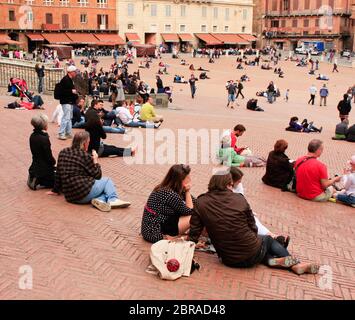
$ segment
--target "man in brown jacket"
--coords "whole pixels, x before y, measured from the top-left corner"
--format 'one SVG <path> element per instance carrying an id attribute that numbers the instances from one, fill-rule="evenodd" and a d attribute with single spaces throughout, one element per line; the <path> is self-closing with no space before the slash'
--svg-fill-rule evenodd
<path id="1" fill-rule="evenodd" d="M 287 250 L 278 242 L 270 236 L 258 236 L 254 217 L 251 208 L 243 195 L 239 194 L 233 193 L 233 185 L 232 178 L 229 171 L 218 171 L 210 180 L 207 193 L 201 195 L 196 201 L 190 221 L 190 240 L 197 242 L 202 230 L 205 228 L 216 250 L 218 255 L 224 264 L 231 267 L 251 267 L 259 263 L 263 263 L 271 267 L 276 267 L 291 268 L 296 274 L 309 273 L 318 273 L 319 266 L 315 264 L 300 263 L 299 260 L 291 256 Z"/>

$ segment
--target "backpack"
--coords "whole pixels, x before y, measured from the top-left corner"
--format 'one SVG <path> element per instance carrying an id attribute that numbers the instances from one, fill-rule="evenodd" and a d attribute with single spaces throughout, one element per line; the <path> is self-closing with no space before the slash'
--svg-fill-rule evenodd
<path id="1" fill-rule="evenodd" d="M 61 86 L 61 82 L 59 82 L 55 85 L 54 92 L 54 99 L 59 100 L 61 99 L 61 90 L 62 92 L 61 88 L 62 90 Z"/>
<path id="2" fill-rule="evenodd" d="M 191 241 L 186 241 L 182 239 L 175 240 L 161 240 L 155 243 L 151 246 L 150 257 L 151 263 L 146 270 L 146 272 L 157 275 L 164 280 L 175 280 L 183 276 L 189 277 L 194 265 L 193 257 L 195 248 L 195 243 Z"/>

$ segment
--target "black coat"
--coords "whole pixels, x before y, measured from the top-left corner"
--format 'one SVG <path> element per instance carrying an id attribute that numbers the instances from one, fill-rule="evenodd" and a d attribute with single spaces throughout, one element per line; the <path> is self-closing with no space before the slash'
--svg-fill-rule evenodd
<path id="1" fill-rule="evenodd" d="M 349 114 L 351 110 L 351 106 L 349 101 L 347 100 L 343 100 L 339 102 L 337 108 L 339 112 L 340 115 L 349 115 Z"/>
<path id="2" fill-rule="evenodd" d="M 50 141 L 47 133 L 40 130 L 34 130 L 29 139 L 32 156 L 32 163 L 29 169 L 29 173 L 31 177 L 42 178 L 54 177 L 54 170 L 56 162 L 52 154 Z"/>
<path id="3" fill-rule="evenodd" d="M 266 174 L 262 177 L 262 181 L 266 184 L 280 189 L 285 188 L 287 184 L 291 181 L 293 174 L 293 165 L 289 162 L 289 158 L 283 153 L 271 151 L 268 157 L 266 167 Z"/>
<path id="4" fill-rule="evenodd" d="M 73 93 L 72 92 L 73 89 L 75 89 L 75 87 L 72 79 L 67 75 L 60 80 L 60 104 L 75 104 L 78 97 L 78 95 Z"/>

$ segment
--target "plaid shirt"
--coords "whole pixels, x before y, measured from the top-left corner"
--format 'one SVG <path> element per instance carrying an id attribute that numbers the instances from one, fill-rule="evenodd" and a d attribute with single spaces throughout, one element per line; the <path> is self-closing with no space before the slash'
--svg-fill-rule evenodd
<path id="1" fill-rule="evenodd" d="M 95 179 L 100 179 L 102 175 L 100 164 L 94 164 L 93 160 L 90 154 L 78 148 L 70 148 L 72 147 L 64 149 L 59 153 L 55 180 L 55 184 L 53 190 L 55 192 L 62 192 L 68 202 L 76 202 L 81 200 L 89 194 L 93 185 L 94 185 Z"/>

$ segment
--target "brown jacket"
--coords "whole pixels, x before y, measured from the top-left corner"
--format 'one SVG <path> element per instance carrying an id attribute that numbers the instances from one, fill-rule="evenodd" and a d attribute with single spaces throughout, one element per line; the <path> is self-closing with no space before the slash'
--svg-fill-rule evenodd
<path id="1" fill-rule="evenodd" d="M 230 190 L 212 191 L 201 195 L 197 200 L 193 210 L 190 222 L 190 239 L 196 243 L 204 227 L 206 227 L 209 236 L 219 256 L 224 264 L 232 266 L 237 263 L 243 262 L 254 256 L 259 252 L 262 243 L 260 238 L 258 238 L 254 216 L 248 203 L 243 195 L 234 193 Z"/>

